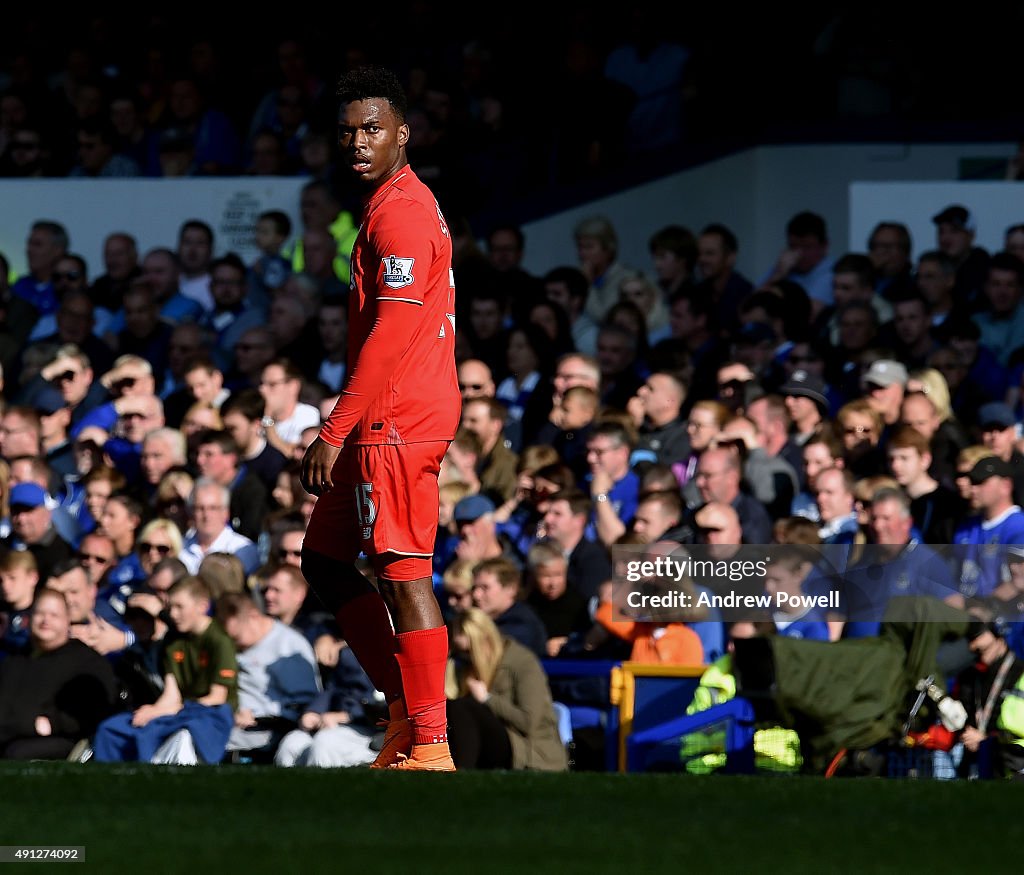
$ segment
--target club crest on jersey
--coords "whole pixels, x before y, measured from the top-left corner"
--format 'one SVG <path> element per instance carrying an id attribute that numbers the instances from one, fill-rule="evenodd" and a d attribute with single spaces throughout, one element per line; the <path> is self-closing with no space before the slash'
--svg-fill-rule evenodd
<path id="1" fill-rule="evenodd" d="M 412 272 L 415 258 L 404 258 L 392 255 L 382 258 L 384 269 L 382 280 L 387 287 L 394 289 L 401 289 L 413 283 L 414 279 Z"/>

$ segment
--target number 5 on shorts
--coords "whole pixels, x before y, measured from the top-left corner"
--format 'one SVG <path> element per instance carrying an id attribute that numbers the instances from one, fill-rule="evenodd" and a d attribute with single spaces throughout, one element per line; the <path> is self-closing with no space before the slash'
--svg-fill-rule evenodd
<path id="1" fill-rule="evenodd" d="M 369 540 L 372 536 L 372 530 L 377 514 L 377 508 L 371 496 L 373 489 L 372 483 L 364 482 L 355 486 L 356 510 L 360 525 L 362 539 Z"/>

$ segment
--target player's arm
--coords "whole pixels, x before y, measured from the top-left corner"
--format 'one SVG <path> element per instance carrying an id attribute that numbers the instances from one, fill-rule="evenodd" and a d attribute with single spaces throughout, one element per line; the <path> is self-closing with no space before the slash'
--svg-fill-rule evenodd
<path id="1" fill-rule="evenodd" d="M 423 304 L 401 301 L 378 300 L 377 314 L 371 331 L 359 352 L 351 376 L 332 412 L 304 454 L 301 474 L 304 490 L 318 496 L 333 487 L 332 470 L 347 437 L 399 364 L 423 318 Z"/>
<path id="2" fill-rule="evenodd" d="M 339 448 L 374 399 L 379 394 L 405 354 L 423 319 L 423 304 L 410 299 L 387 298 L 378 300 L 376 317 L 372 328 L 357 357 L 351 376 L 327 421 L 320 430 L 319 438 L 329 445 Z"/>
<path id="3" fill-rule="evenodd" d="M 424 300 L 435 254 L 433 243 L 434 231 L 430 223 L 438 220 L 418 207 L 405 207 L 394 205 L 367 229 L 375 250 L 383 256 L 394 255 L 409 260 L 412 283 L 389 287 L 383 280 L 383 264 L 378 265 L 378 277 L 374 284 L 377 301 L 377 315 L 369 335 L 357 352 L 355 363 L 336 405 L 319 433 L 319 441 L 338 449 L 342 447 L 349 433 L 384 387 L 408 349 L 424 318 Z"/>

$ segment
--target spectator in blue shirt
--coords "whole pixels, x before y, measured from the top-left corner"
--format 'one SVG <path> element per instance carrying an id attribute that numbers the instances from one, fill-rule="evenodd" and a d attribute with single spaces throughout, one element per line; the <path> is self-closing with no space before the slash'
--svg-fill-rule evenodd
<path id="1" fill-rule="evenodd" d="M 765 590 L 772 598 L 772 617 L 778 634 L 787 637 L 823 641 L 829 641 L 829 632 L 825 611 L 818 605 L 812 604 L 811 600 L 822 593 L 809 593 L 804 585 L 813 572 L 815 555 L 808 546 L 793 544 L 773 549 L 765 578 Z"/>
<path id="2" fill-rule="evenodd" d="M 977 461 L 969 473 L 972 505 L 978 512 L 964 521 L 954 533 L 953 542 L 957 546 L 956 557 L 960 564 L 959 590 L 965 597 L 988 596 L 1000 584 L 1002 569 L 1002 552 L 993 548 L 997 545 L 1024 543 L 1024 512 L 1013 501 L 1013 471 L 1010 465 L 998 457 L 990 456 Z"/>
<path id="3" fill-rule="evenodd" d="M 962 610 L 964 598 L 957 590 L 955 578 L 945 558 L 913 536 L 913 520 L 910 510 L 910 500 L 900 488 L 883 487 L 874 494 L 870 507 L 868 526 L 870 544 L 860 555 L 855 565 L 841 576 L 841 605 L 846 621 L 842 637 L 851 638 L 877 635 L 889 599 L 896 596 L 930 596 Z"/>

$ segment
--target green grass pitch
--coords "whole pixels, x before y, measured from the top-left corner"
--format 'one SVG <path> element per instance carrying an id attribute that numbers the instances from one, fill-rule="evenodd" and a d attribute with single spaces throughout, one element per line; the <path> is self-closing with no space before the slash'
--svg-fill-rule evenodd
<path id="1" fill-rule="evenodd" d="M 186 768 L 53 763 L 0 764 L 0 845 L 85 845 L 85 864 L 59 864 L 71 871 L 244 875 L 248 873 L 533 872 L 594 873 L 737 873 L 920 872 L 935 863 L 940 871 L 1004 871 L 1015 858 L 1024 840 L 1023 785 L 1004 782 L 958 782 L 790 777 L 696 777 L 679 774 L 618 775 L 582 772 L 569 774 L 463 773 L 452 775 L 377 773 L 366 770 L 327 771 L 245 766 Z M 57 864 L 33 864 L 36 869 L 55 869 Z"/>

